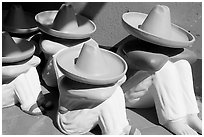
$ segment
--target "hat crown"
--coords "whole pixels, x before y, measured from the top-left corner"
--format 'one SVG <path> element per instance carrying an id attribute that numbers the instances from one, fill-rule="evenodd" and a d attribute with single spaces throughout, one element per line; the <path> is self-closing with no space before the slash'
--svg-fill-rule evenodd
<path id="1" fill-rule="evenodd" d="M 12 55 L 19 52 L 20 50 L 18 46 L 17 46 L 15 42 L 9 34 L 10 33 L 4 32 L 2 34 L 2 56 L 5 57 Z"/>
<path id="2" fill-rule="evenodd" d="M 13 5 L 8 12 L 4 20 L 4 24 L 8 26 L 11 26 L 17 28 L 22 28 L 26 27 L 25 28 L 29 26 L 27 21 L 25 13 L 21 5 Z"/>
<path id="3" fill-rule="evenodd" d="M 167 6 L 161 5 L 156 5 L 150 12 L 146 18 L 143 23 L 140 27 L 141 29 L 145 31 L 153 34 L 160 37 L 167 39 L 171 36 L 171 23 L 170 10 Z"/>
<path id="4" fill-rule="evenodd" d="M 56 30 L 64 32 L 73 31 L 73 30 L 78 28 L 78 25 L 74 9 L 72 5 L 70 5 L 62 4 L 62 5 L 57 13 L 57 14 L 53 22 L 53 24 L 52 28 Z"/>
<path id="5" fill-rule="evenodd" d="M 100 50 L 99 46 L 98 45 L 95 41 L 90 41 L 86 43 L 85 42 L 80 52 L 79 56 L 76 61 L 75 65 L 76 69 L 77 69 L 82 72 L 88 74 L 95 76 L 103 75 L 109 73 L 110 70 L 108 69 L 106 60 L 105 59 L 103 55 Z"/>

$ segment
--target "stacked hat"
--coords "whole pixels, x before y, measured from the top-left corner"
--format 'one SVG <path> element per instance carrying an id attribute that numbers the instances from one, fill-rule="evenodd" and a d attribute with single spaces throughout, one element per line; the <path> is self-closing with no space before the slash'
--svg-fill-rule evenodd
<path id="1" fill-rule="evenodd" d="M 95 32 L 96 28 L 95 24 L 92 21 L 85 17 L 75 13 L 75 11 L 72 5 L 66 4 L 62 4 L 59 10 L 54 10 L 41 12 L 36 15 L 35 19 L 40 30 L 49 35 L 42 35 L 45 37 L 41 37 L 40 41 L 40 45 L 42 50 L 46 57 L 52 57 L 52 55 L 58 52 L 61 48 L 76 46 L 90 39 L 91 34 Z M 49 69 L 51 67 L 46 67 L 43 72 L 42 77 L 47 85 L 50 86 L 56 86 L 56 80 L 51 80 L 50 77 L 52 77 L 53 67 Z M 47 72 L 51 72 L 52 73 L 47 73 Z"/>
<path id="2" fill-rule="evenodd" d="M 12 63 L 22 61 L 29 58 L 33 55 L 35 50 L 35 46 L 30 42 L 24 39 L 13 37 L 12 37 L 8 34 L 10 33 L 4 32 L 2 34 L 2 63 Z"/>
<path id="3" fill-rule="evenodd" d="M 96 28 L 95 24 L 92 21 L 85 17 L 75 13 L 74 8 L 73 9 L 72 5 L 62 4 L 62 5 L 58 11 L 55 10 L 51 11 L 46 11 L 38 13 L 35 17 L 35 19 L 37 22 L 38 27 L 44 32 L 55 37 L 67 39 L 81 39 L 90 37 L 91 34 L 95 32 Z"/>
<path id="4" fill-rule="evenodd" d="M 68 48 L 64 50 L 57 55 L 56 60 L 58 66 L 61 71 L 68 77 L 76 81 L 95 85 L 103 85 L 115 83 L 122 78 L 125 74 L 127 70 L 127 65 L 125 61 L 118 55 L 110 51 L 103 49 L 99 48 L 99 47 L 96 41 L 92 40 L 85 43 L 84 43 L 82 47 L 78 47 Z"/>
<path id="5" fill-rule="evenodd" d="M 35 31 L 39 29 L 38 28 L 37 26 L 33 15 L 29 13 L 24 11 L 21 5 L 13 5 L 7 13 L 3 19 L 3 29 L 8 32 L 24 34 L 25 33 L 30 33 Z"/>
<path id="6" fill-rule="evenodd" d="M 182 48 L 187 47 L 192 45 L 195 40 L 194 36 L 186 30 L 176 25 L 171 23 L 171 19 L 170 10 L 167 6 L 159 5 L 157 5 L 152 9 L 148 15 L 143 13 L 136 12 L 132 12 L 124 13 L 122 16 L 122 20 L 124 28 L 131 34 L 134 36 L 146 41 L 162 46 L 170 47 L 175 48 Z"/>

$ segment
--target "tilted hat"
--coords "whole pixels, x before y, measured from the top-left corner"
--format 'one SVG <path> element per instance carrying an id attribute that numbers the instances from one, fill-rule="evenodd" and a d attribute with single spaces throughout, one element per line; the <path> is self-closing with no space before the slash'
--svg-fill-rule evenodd
<path id="1" fill-rule="evenodd" d="M 13 5 L 9 10 L 3 19 L 3 23 L 2 25 L 4 30 L 8 32 L 17 33 L 22 33 L 22 34 L 26 33 L 30 33 L 35 31 L 39 29 L 38 28 L 34 18 L 35 16 L 30 13 L 24 11 L 21 5 Z"/>
<path id="2" fill-rule="evenodd" d="M 40 12 L 35 17 L 36 22 L 37 20 L 37 24 L 42 31 L 50 35 L 61 38 L 68 39 L 81 39 L 90 37 L 91 34 L 95 32 L 96 28 L 95 24 L 92 21 L 85 17 L 78 14 L 75 14 L 75 12 L 72 6 L 73 5 L 69 5 L 63 4 L 62 5 L 58 11 L 57 10 Z"/>
<path id="3" fill-rule="evenodd" d="M 2 35 L 2 63 L 12 63 L 25 60 L 26 59 L 27 59 L 33 55 L 35 50 L 35 46 L 30 42 L 24 39 L 14 37 L 12 38 L 7 32 L 3 32 Z"/>
<path id="4" fill-rule="evenodd" d="M 143 40 L 146 41 L 162 46 L 177 48 L 182 48 L 187 47 L 192 45 L 195 40 L 194 36 L 186 30 L 176 25 L 171 23 L 170 10 L 167 6 L 159 5 L 157 5 L 152 9 L 148 15 L 143 13 L 136 12 L 132 12 L 124 13 L 122 16 L 122 22 L 124 27 L 130 34 Z"/>
<path id="5" fill-rule="evenodd" d="M 104 85 L 108 84 L 115 83 L 124 76 L 127 70 L 127 65 L 125 61 L 118 55 L 110 51 L 103 49 L 99 48 L 99 47 L 96 41 L 92 40 L 83 44 L 83 46 L 79 47 L 80 46 L 68 48 L 62 51 L 61 52 L 61 53 L 57 55 L 56 60 L 58 66 L 61 71 L 68 77 L 79 82 L 97 85 Z"/>

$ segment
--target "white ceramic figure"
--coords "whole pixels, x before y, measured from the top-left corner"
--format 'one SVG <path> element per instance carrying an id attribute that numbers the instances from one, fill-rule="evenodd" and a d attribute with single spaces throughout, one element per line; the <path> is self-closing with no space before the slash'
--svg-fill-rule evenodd
<path id="1" fill-rule="evenodd" d="M 67 76 L 80 82 L 92 84 L 103 85 L 117 82 L 120 79 L 124 76 L 127 70 L 127 66 L 125 62 L 121 57 L 114 53 L 100 48 L 99 47 L 96 41 L 92 40 L 83 44 L 83 47 L 72 48 L 68 48 L 62 52 L 58 56 L 57 60 L 57 64 L 61 71 Z"/>
<path id="2" fill-rule="evenodd" d="M 101 57 L 103 61 L 103 57 L 112 55 L 115 60 L 120 59 L 116 62 L 121 65 L 118 66 L 124 69 L 124 70 L 119 72 L 122 74 L 117 74 L 117 72 L 112 72 L 118 75 L 123 75 L 121 76 L 116 76 L 117 80 L 113 79 L 115 80 L 110 81 L 104 85 L 100 82 L 100 77 L 106 76 L 103 78 L 107 79 L 107 75 L 103 74 L 98 74 L 99 76 L 95 76 L 96 80 L 99 79 L 99 85 L 95 83 L 91 84 L 93 76 L 88 77 L 84 78 L 90 80 L 89 84 L 82 82 L 77 82 L 84 77 L 90 75 L 83 72 L 79 76 L 75 75 L 71 76 L 66 74 L 70 71 L 66 67 L 66 73 L 60 69 L 58 64 L 59 60 L 64 53 L 72 53 L 72 51 L 78 51 L 77 56 L 74 54 L 65 54 L 69 56 L 74 56 L 74 58 L 70 57 L 72 61 L 64 62 L 64 64 L 70 64 L 74 65 L 74 61 L 79 55 L 84 46 L 85 50 L 83 54 L 90 54 L 86 53 L 94 50 L 100 50 L 100 48 L 91 46 L 86 44 L 93 44 L 92 42 L 90 43 L 84 44 L 77 47 L 72 47 L 65 49 L 63 49 L 54 55 L 54 66 L 55 70 L 60 94 L 59 101 L 59 105 L 57 119 L 57 123 L 61 131 L 66 134 L 83 134 L 90 131 L 94 127 L 98 124 L 102 130 L 102 134 L 110 134 L 114 135 L 125 134 L 140 134 L 140 130 L 131 128 L 127 119 L 125 105 L 124 95 L 122 90 L 120 86 L 126 79 L 124 71 L 125 71 L 124 65 L 125 62 L 118 62 L 121 58 L 116 55 L 103 50 L 96 52 L 108 52 Z M 111 71 L 111 66 L 105 66 Z M 101 68 L 97 68 L 99 69 L 97 73 L 100 73 Z M 86 46 L 91 47 L 86 50 Z M 77 67 L 75 71 L 80 71 Z M 101 62 L 95 62 L 96 64 Z M 119 67 L 114 69 L 120 69 Z M 70 73 L 74 73 L 71 70 Z M 62 56 L 65 58 L 67 56 Z M 73 76 L 75 79 L 73 80 Z"/>
<path id="3" fill-rule="evenodd" d="M 122 23 L 124 27 L 130 34 L 143 40 L 152 43 L 163 46 L 177 48 L 182 48 L 187 47 L 192 45 L 195 40 L 195 37 L 185 29 L 178 26 L 172 23 L 171 22 L 170 11 L 168 7 L 166 6 L 161 5 L 157 5 L 151 10 L 149 14 L 147 14 L 136 12 L 128 12 L 123 14 L 122 17 Z"/>
<path id="4" fill-rule="evenodd" d="M 7 32 L 3 32 L 2 35 L 2 63 L 12 63 L 24 60 L 29 58 L 33 55 L 35 50 L 35 46 L 30 42 L 27 41 L 27 40 L 15 37 L 12 38 Z"/>
<path id="5" fill-rule="evenodd" d="M 154 104 L 157 112 L 159 123 L 164 126 L 175 134 L 188 135 L 202 134 L 202 122 L 197 115 L 199 111 L 196 100 L 194 91 L 192 73 L 191 67 L 189 62 L 194 62 L 196 57 L 191 51 L 186 49 L 185 47 L 190 46 L 195 40 L 194 36 L 185 30 L 171 23 L 170 14 L 168 6 L 158 5 L 152 9 L 148 15 L 146 14 L 134 12 L 125 13 L 123 16 L 123 24 L 126 30 L 131 34 L 141 39 L 134 40 L 128 44 L 121 45 L 117 51 L 127 62 L 133 74 L 129 81 L 123 84 L 126 101 L 126 106 L 134 108 L 148 107 Z"/>
<path id="6" fill-rule="evenodd" d="M 96 28 L 96 25 L 92 21 L 85 17 L 75 13 L 74 9 L 73 9 L 72 5 L 62 4 L 62 5 L 59 10 L 50 11 L 46 11 L 39 13 L 35 16 L 35 19 L 40 30 L 41 30 L 46 33 L 55 37 L 66 39 L 82 39 L 90 37 L 91 34 L 95 32 Z"/>
<path id="7" fill-rule="evenodd" d="M 46 84 L 47 85 L 51 87 L 56 87 L 57 85 L 57 81 L 53 65 L 53 55 L 54 55 L 59 51 L 65 48 L 67 48 L 75 46 L 80 46 L 84 44 L 84 43 L 89 41 L 93 41 L 93 39 L 87 39 L 74 41 L 76 40 L 61 39 L 56 38 L 54 39 L 41 39 L 39 43 L 40 47 L 44 54 L 46 58 L 47 62 L 47 63 L 42 73 L 42 77 Z"/>
<path id="8" fill-rule="evenodd" d="M 5 31 L 13 33 L 24 34 L 33 32 L 38 30 L 38 28 L 34 18 L 35 16 L 28 12 L 25 12 L 22 7 L 21 5 L 13 5 L 9 10 L 4 13 L 8 13 L 7 14 L 3 16 L 2 22 L 2 26 Z"/>
<path id="9" fill-rule="evenodd" d="M 44 108 L 37 107 L 43 105 L 41 106 L 48 105 L 43 103 L 42 101 L 44 100 L 43 96 L 41 92 L 41 86 L 37 70 L 36 69 L 40 62 L 41 61 L 39 57 L 33 55 L 35 48 L 33 44 L 25 40 L 19 38 L 13 40 L 13 38 L 6 32 L 2 33 L 3 39 L 2 50 L 3 48 L 2 56 L 3 54 L 2 60 L 3 64 L 2 65 L 2 104 L 3 108 L 12 106 L 18 103 L 22 104 L 21 105 L 21 108 L 23 111 L 32 115 L 40 115 L 44 109 Z M 41 99 L 41 104 L 38 103 L 38 102 Z"/>

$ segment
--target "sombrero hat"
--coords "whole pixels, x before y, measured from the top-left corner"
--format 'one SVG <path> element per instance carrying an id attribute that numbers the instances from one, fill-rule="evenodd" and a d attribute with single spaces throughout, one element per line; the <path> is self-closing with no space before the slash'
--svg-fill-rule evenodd
<path id="1" fill-rule="evenodd" d="M 35 50 L 35 46 L 30 42 L 24 39 L 14 37 L 12 38 L 7 32 L 3 32 L 2 35 L 2 63 L 12 63 L 20 61 L 22 61 L 29 58 L 33 55 Z"/>
<path id="2" fill-rule="evenodd" d="M 4 16 L 2 13 L 3 17 L 3 22 L 2 27 L 3 25 L 3 30 L 7 31 L 8 32 L 21 34 L 30 33 L 38 30 L 38 28 L 34 18 L 35 16 L 30 13 L 24 11 L 21 5 L 13 5 L 8 11 L 4 11 Z"/>
<path id="3" fill-rule="evenodd" d="M 57 64 L 59 68 L 62 72 L 64 74 L 68 77 L 79 82 L 96 85 L 103 85 L 116 83 L 119 80 L 124 76 L 127 70 L 127 65 L 125 61 L 118 55 L 110 51 L 103 49 L 99 48 L 97 43 L 93 40 L 92 40 L 83 44 L 83 46 L 79 47 L 80 46 L 75 47 L 67 48 L 61 51 L 61 53 L 57 55 L 56 60 Z"/>
<path id="4" fill-rule="evenodd" d="M 59 51 L 59 50 L 64 48 L 69 47 L 75 46 L 83 43 L 91 39 L 92 38 L 82 39 L 63 39 L 55 37 L 54 37 L 47 35 L 42 35 L 39 40 L 39 45 L 41 49 L 44 53 L 49 55 L 53 55 Z"/>
<path id="5" fill-rule="evenodd" d="M 56 10 L 50 11 L 46 11 L 38 13 L 35 17 L 35 19 L 37 22 L 38 27 L 44 32 L 55 37 L 57 37 L 67 39 L 81 39 L 85 38 L 90 37 L 91 34 L 95 32 L 96 28 L 95 23 L 85 17 L 78 14 L 76 15 L 72 5 L 69 5 L 63 4 L 58 11 Z"/>
<path id="6" fill-rule="evenodd" d="M 143 13 L 136 12 L 132 12 L 124 13 L 122 16 L 122 23 L 124 27 L 130 34 L 143 40 L 152 43 L 162 46 L 177 48 L 182 48 L 187 47 L 192 45 L 195 40 L 194 36 L 186 30 L 176 25 L 171 23 L 170 11 L 168 7 L 166 6 L 161 5 L 157 5 L 152 9 L 148 15 Z"/>

